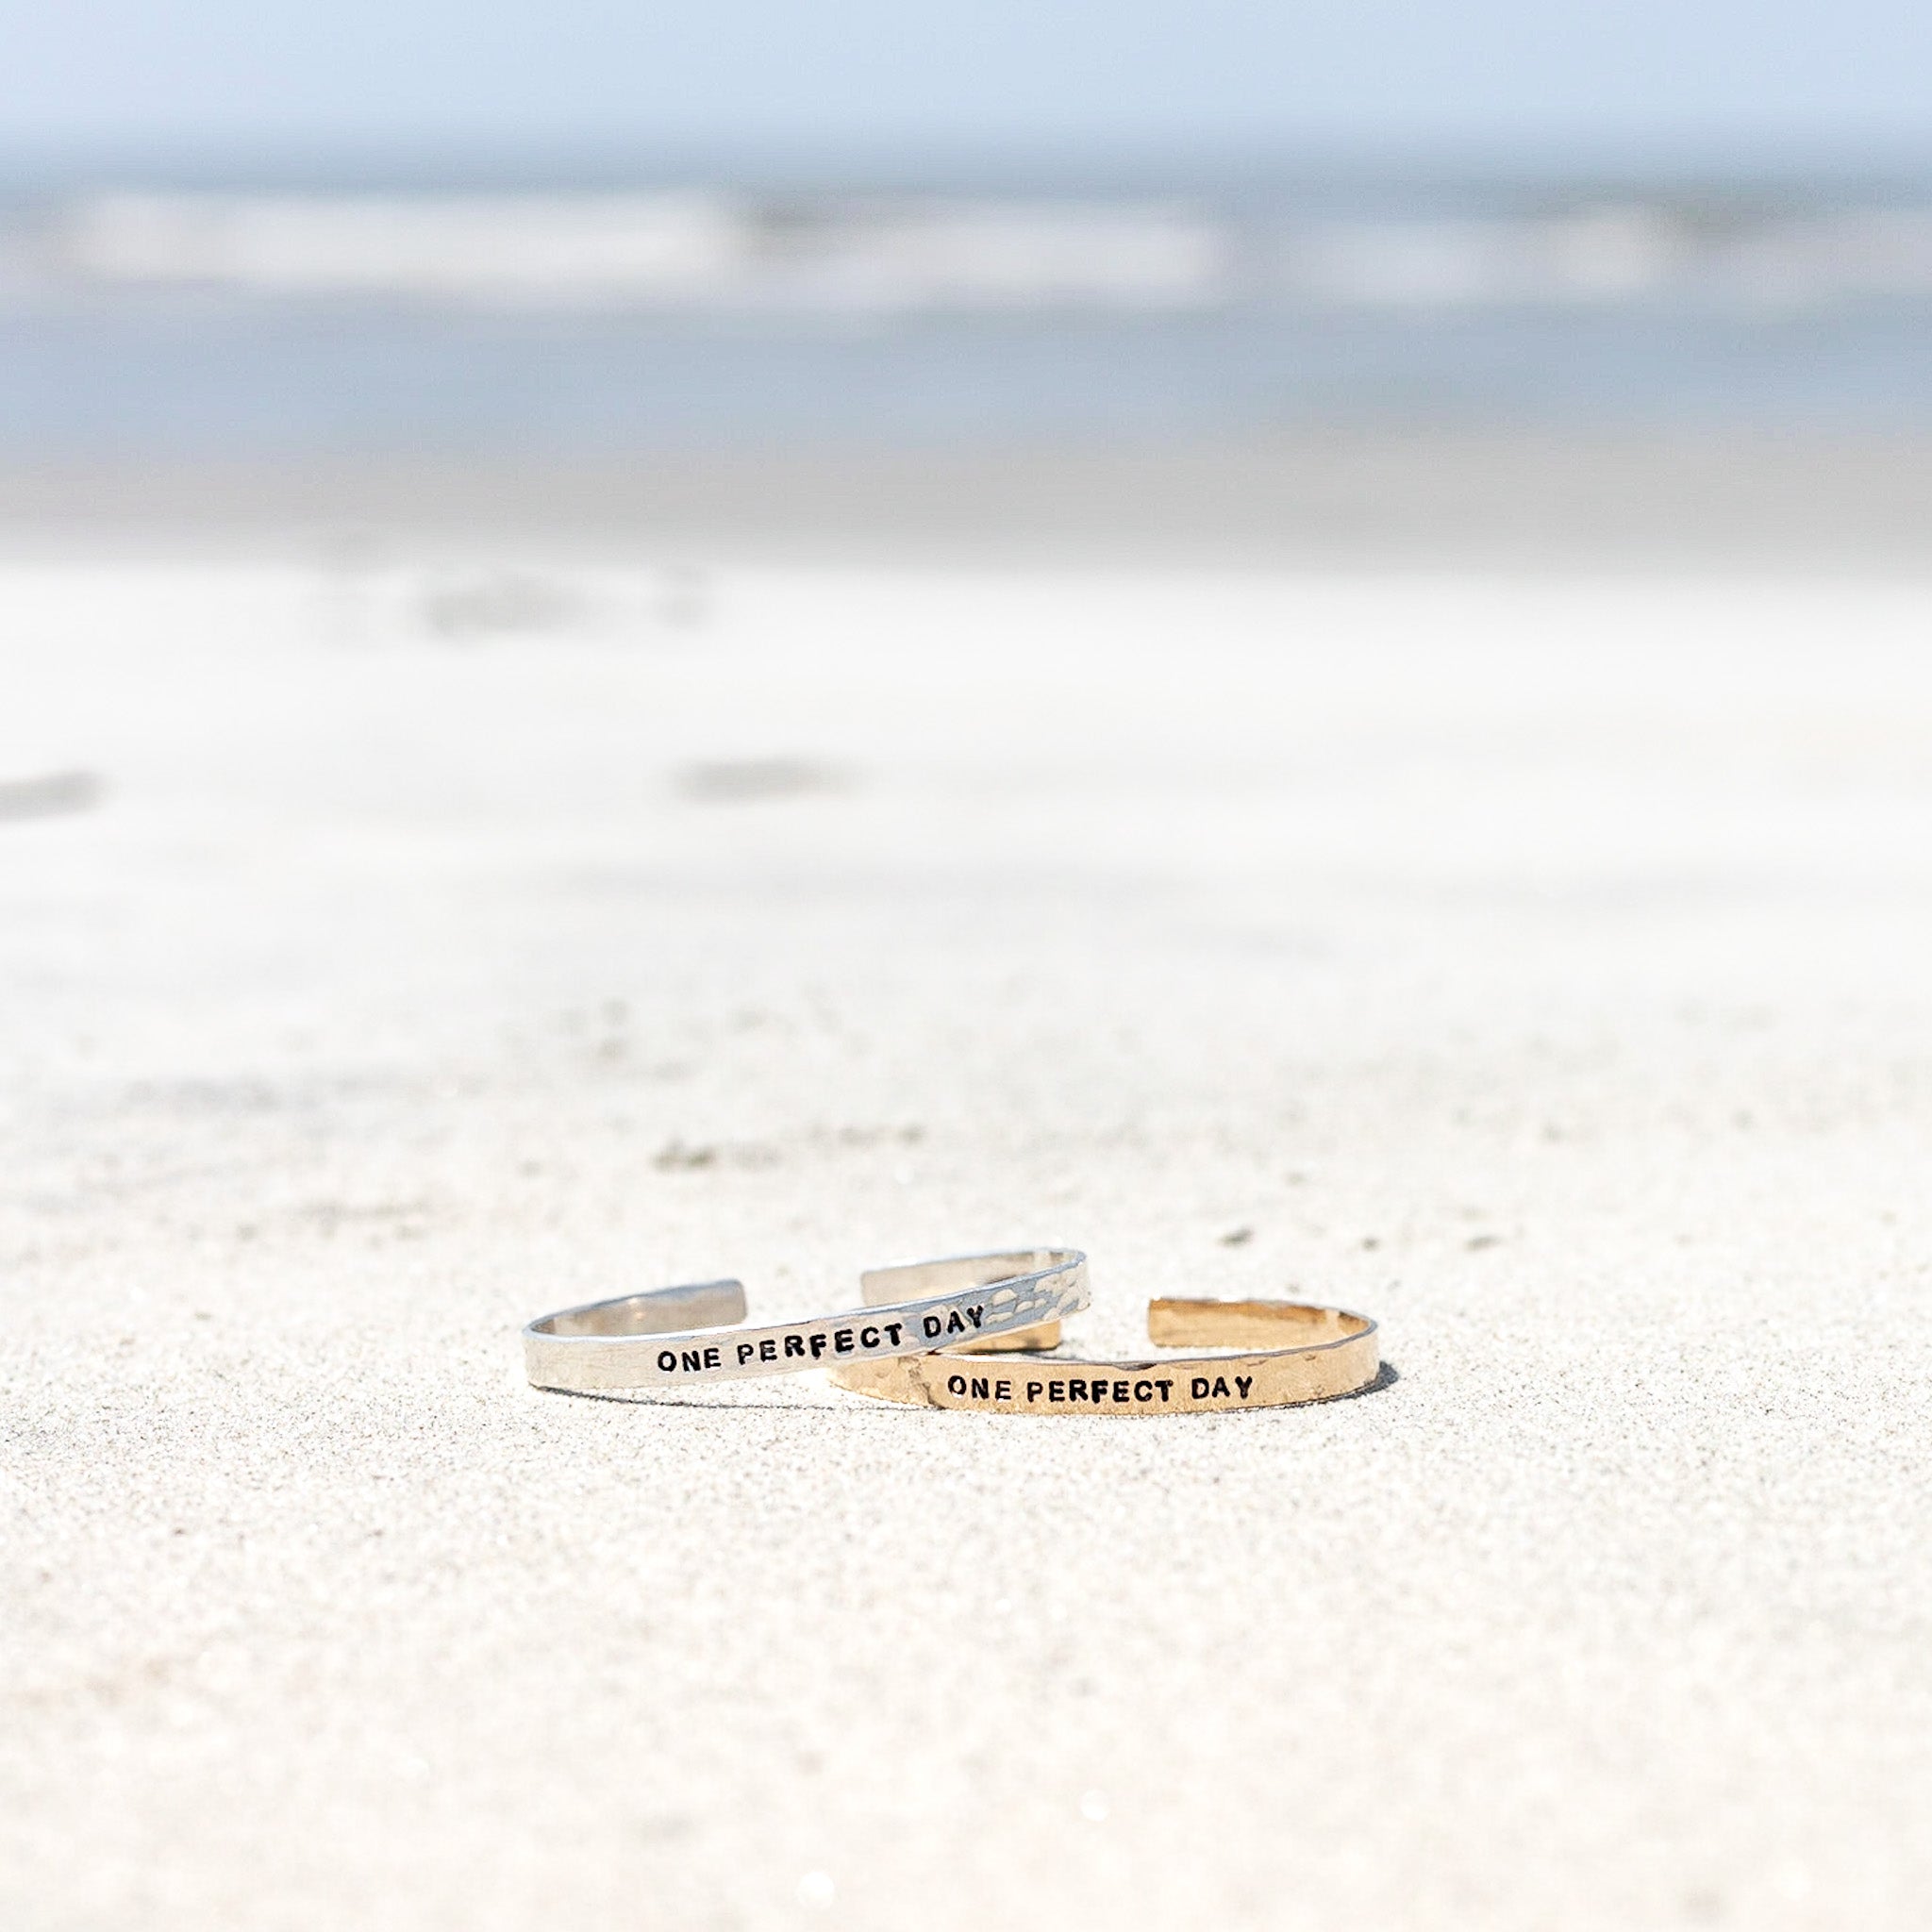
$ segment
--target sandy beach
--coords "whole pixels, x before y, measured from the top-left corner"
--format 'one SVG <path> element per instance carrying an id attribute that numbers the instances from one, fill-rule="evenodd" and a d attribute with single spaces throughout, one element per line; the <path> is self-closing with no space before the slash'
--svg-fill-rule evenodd
<path id="1" fill-rule="evenodd" d="M 750 561 L 1120 567 L 1175 562 L 1234 570 L 1641 571 L 1924 575 L 1932 567 L 1932 441 L 1916 433 L 1463 428 L 1374 430 L 1339 426 L 1240 442 L 1110 441 L 984 446 L 719 449 L 594 458 L 464 460 L 448 455 L 315 457 L 300 461 L 77 458 L 0 460 L 0 549 L 78 542 L 175 554 L 240 544 L 365 561 L 399 543 L 414 561 L 441 548 L 511 547 Z"/>
<path id="2" fill-rule="evenodd" d="M 1158 508 L 1030 550 L 796 515 L 489 514 L 328 485 L 248 513 L 249 493 L 8 483 L 0 549 L 0 1921 L 22 1931 L 576 1926 L 1917 1927 L 1932 1887 L 1932 648 L 1911 452 L 1888 468 L 1724 465 L 1738 519 L 1628 483 L 1635 541 L 1546 543 L 1528 571 L 1506 491 L 1482 540 L 1453 465 L 1370 526 L 1376 542 L 1204 544 Z M 1097 1288 L 1069 1344 L 1135 1352 L 1149 1295 L 1296 1296 L 1376 1315 L 1392 1374 L 1358 1399 L 1246 1416 L 1074 1421 L 912 1413 L 796 1377 L 680 1401 L 572 1400 L 525 1386 L 515 1331 L 540 1310 L 661 1282 L 741 1275 L 757 1318 L 849 1304 L 862 1265 L 1025 1241 L 1085 1246 Z"/>

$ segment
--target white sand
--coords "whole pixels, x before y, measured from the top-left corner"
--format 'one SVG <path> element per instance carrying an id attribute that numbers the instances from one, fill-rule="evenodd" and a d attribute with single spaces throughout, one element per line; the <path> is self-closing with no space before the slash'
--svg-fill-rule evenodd
<path id="1" fill-rule="evenodd" d="M 7 1306 L 0 1407 L 0 1922 L 11 1928 L 1022 1926 L 1919 1927 L 1932 1877 L 1932 588 L 1702 578 L 1599 582 L 657 568 L 421 553 L 369 566 L 18 558 L 0 571 L 0 1285 Z M 1161 1423 L 943 1417 L 871 1407 L 807 1378 L 676 1405 L 571 1401 L 523 1386 L 514 1329 L 536 1310 L 662 1280 L 742 1273 L 758 1312 L 825 1307 L 867 1262 L 1024 1240 L 1088 1245 L 1100 1298 L 1075 1338 L 1130 1348 L 1150 1291 L 1326 1296 L 1381 1316 L 1394 1386 L 1321 1409 Z M 38 816 L 20 783 L 79 771 L 106 788 Z"/>

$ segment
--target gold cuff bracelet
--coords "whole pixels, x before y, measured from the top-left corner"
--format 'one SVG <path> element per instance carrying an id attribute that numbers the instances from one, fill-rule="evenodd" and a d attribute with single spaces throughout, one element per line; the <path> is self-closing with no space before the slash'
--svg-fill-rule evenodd
<path id="1" fill-rule="evenodd" d="M 937 1352 L 834 1365 L 829 1377 L 839 1387 L 868 1396 L 917 1407 L 1024 1414 L 1160 1414 L 1241 1410 L 1323 1401 L 1368 1389 L 1381 1372 L 1376 1324 L 1363 1316 L 1334 1308 L 1283 1302 L 1158 1299 L 1149 1303 L 1148 1338 L 1158 1346 L 1187 1346 L 1255 1351 L 1117 1362 L 1051 1358 L 987 1363 L 983 1350 Z M 1058 1337 L 1036 1330 L 999 1339 L 1003 1353 L 1019 1345 L 1050 1346 Z"/>

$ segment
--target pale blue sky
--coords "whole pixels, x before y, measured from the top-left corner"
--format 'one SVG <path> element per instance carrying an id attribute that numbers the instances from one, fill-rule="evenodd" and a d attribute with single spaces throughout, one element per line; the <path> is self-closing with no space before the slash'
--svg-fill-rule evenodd
<path id="1" fill-rule="evenodd" d="M 287 146 L 460 142 L 719 147 L 1410 146 L 1443 142 L 1546 149 L 1653 145 L 1850 150 L 1932 146 L 1932 0 L 707 0 L 707 5 L 571 0 L 0 0 L 0 144 L 204 142 Z"/>

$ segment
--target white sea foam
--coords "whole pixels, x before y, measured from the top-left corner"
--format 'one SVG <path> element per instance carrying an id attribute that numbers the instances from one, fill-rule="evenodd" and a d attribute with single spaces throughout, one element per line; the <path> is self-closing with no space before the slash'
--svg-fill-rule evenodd
<path id="1" fill-rule="evenodd" d="M 44 258 L 66 279 L 97 287 L 188 284 L 258 295 L 372 297 L 502 307 L 897 310 L 1188 307 L 1220 302 L 1228 291 L 1227 235 L 1185 208 L 952 200 L 921 203 L 774 205 L 712 192 L 548 195 L 374 195 L 104 194 L 78 201 L 50 228 Z"/>
<path id="2" fill-rule="evenodd" d="M 258 299 L 341 299 L 507 309 L 873 314 L 1052 310 L 1191 311 L 1250 304 L 1373 309 L 1606 306 L 1685 300 L 1749 310 L 1932 295 L 1932 207 L 1918 203 L 1735 212 L 1662 199 L 1587 199 L 1553 210 L 1313 215 L 1289 207 L 1243 216 L 1183 202 L 965 197 L 763 198 L 720 189 L 613 192 L 375 193 L 105 192 L 81 195 L 26 225 L 0 226 L 0 288 L 35 283 L 96 293 L 189 287 Z"/>
<path id="3" fill-rule="evenodd" d="M 1932 208 L 1853 208 L 1824 213 L 1714 221 L 1664 205 L 1607 202 L 1545 216 L 1328 221 L 1289 230 L 1279 255 L 1280 286 L 1293 296 L 1323 304 L 1407 308 L 1534 305 L 1619 305 L 1646 300 L 1687 299 L 1737 308 L 1821 306 L 1849 301 L 1932 295 Z"/>

